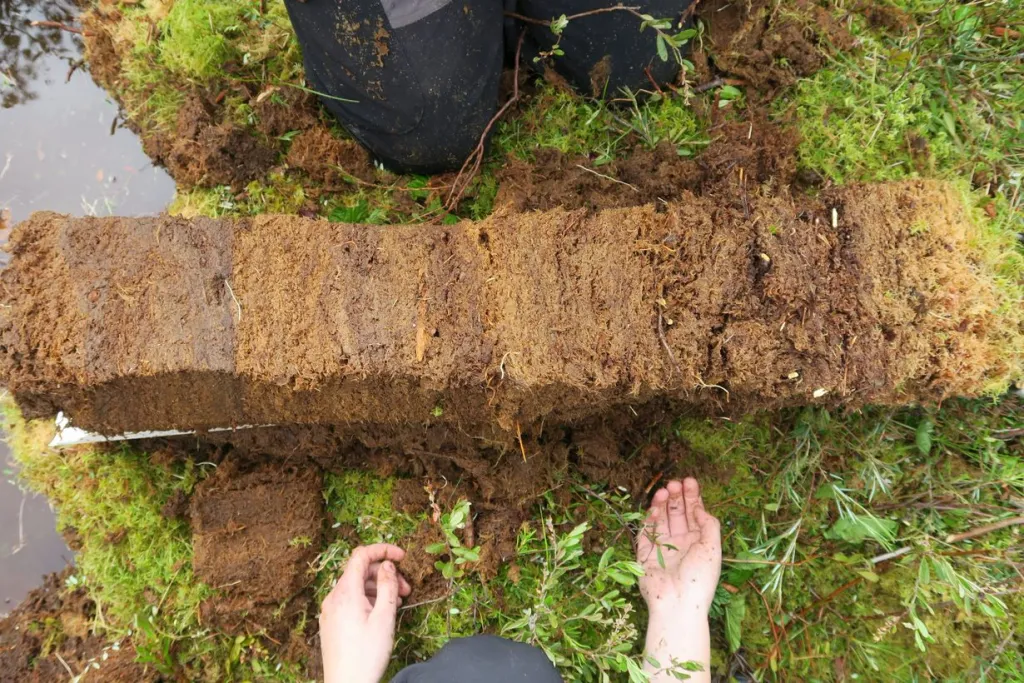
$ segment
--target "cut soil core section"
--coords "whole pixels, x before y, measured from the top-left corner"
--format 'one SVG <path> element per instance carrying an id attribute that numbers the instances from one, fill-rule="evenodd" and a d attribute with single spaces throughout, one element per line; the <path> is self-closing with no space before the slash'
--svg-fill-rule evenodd
<path id="1" fill-rule="evenodd" d="M 192 498 L 190 514 L 193 533 L 194 571 L 197 579 L 216 589 L 219 595 L 203 604 L 203 620 L 231 633 L 267 632 L 279 640 L 287 637 L 297 617 L 306 611 L 309 601 L 307 587 L 312 580 L 311 567 L 322 545 L 324 520 L 321 476 L 315 468 L 294 466 L 280 461 L 243 469 L 231 458 L 220 464 L 215 474 L 201 482 Z"/>
<path id="2" fill-rule="evenodd" d="M 952 395 L 974 395 L 1010 370 L 1000 365 L 993 285 L 965 251 L 972 227 L 957 192 L 940 182 L 914 181 L 831 189 L 812 199 L 735 183 L 732 196 L 683 196 L 657 205 L 605 210 L 500 211 L 486 220 L 447 226 L 384 227 L 328 223 L 291 216 L 263 216 L 250 219 L 74 218 L 41 212 L 14 229 L 12 266 L 4 271 L 0 363 L 9 388 L 29 418 L 66 411 L 78 426 L 103 433 L 258 424 L 395 425 L 449 424 L 462 429 L 514 432 L 542 420 L 568 423 L 621 406 L 661 398 L 717 414 L 798 404 L 855 405 L 937 401 Z"/>

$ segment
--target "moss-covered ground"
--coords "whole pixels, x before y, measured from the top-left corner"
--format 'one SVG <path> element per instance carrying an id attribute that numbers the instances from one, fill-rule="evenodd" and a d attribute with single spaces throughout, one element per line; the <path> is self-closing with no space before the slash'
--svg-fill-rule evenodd
<path id="1" fill-rule="evenodd" d="M 961 540 L 963 533 L 1024 515 L 1024 403 L 1000 385 L 987 400 L 949 402 L 938 408 L 873 409 L 841 415 L 812 410 L 752 415 L 740 421 L 681 419 L 664 424 L 655 440 L 681 442 L 693 456 L 709 506 L 725 523 L 725 566 L 712 617 L 715 671 L 730 680 L 1024 681 L 1024 526 L 1015 525 Z M 801 133 L 801 170 L 835 184 L 925 176 L 956 181 L 976 210 L 974 246 L 979 269 L 1001 285 L 1008 357 L 1019 366 L 1024 287 L 1024 255 L 1020 243 L 1024 151 L 1022 67 L 1024 6 L 1014 0 L 892 0 L 900 26 L 873 28 L 853 4 L 838 0 L 827 5 L 856 38 L 853 49 L 830 55 L 824 69 L 774 94 L 769 112 Z M 192 577 L 188 525 L 163 518 L 159 508 L 178 489 L 187 493 L 205 474 L 204 465 L 163 465 L 140 452 L 48 451 L 46 425 L 24 423 L 9 406 L 6 417 L 24 485 L 48 494 L 59 512 L 59 525 L 80 543 L 75 583 L 84 583 L 98 603 L 95 628 L 115 639 L 132 630 L 140 656 L 160 671 L 194 680 L 303 680 L 302 666 L 284 660 L 264 639 L 227 637 L 201 625 L 198 604 L 212 592 Z M 440 567 L 449 588 L 442 599 L 402 610 L 394 667 L 427 656 L 452 637 L 486 630 L 541 645 L 559 665 L 567 680 L 628 680 L 628 657 L 636 661 L 642 612 L 624 523 L 636 520 L 641 502 L 571 476 L 552 485 L 570 495 L 544 495 L 519 533 L 516 560 L 483 577 L 472 560 Z M 244 81 L 271 95 L 303 86 L 301 60 L 281 3 L 246 0 L 144 0 L 120 6 L 115 39 L 127 46 L 119 97 L 141 131 L 173 130 L 183 94 L 190 86 L 223 93 L 229 115 L 246 124 L 257 114 L 229 85 Z M 498 127 L 491 155 L 456 214 L 477 219 L 491 211 L 497 183 L 494 170 L 511 157 L 529 160 L 541 147 L 587 156 L 595 163 L 668 139 L 683 155 L 697 155 L 709 139 L 709 111 L 743 114 L 758 95 L 730 84 L 687 95 L 686 91 L 613 107 L 542 84 L 521 109 Z M 379 175 L 380 181 L 324 190 L 281 165 L 240 192 L 226 187 L 181 188 L 173 209 L 188 215 L 238 215 L 309 209 L 334 220 L 383 224 L 437 218 L 443 197 L 426 178 Z M 327 477 L 324 492 L 331 524 L 351 528 L 362 542 L 408 539 L 431 510 L 409 515 L 391 509 L 391 479 L 357 471 Z M 338 540 L 324 548 L 310 578 L 321 596 L 345 561 L 352 540 Z M 441 525 L 458 522 L 458 508 L 445 511 Z M 395 198 L 412 190 L 416 208 Z"/>

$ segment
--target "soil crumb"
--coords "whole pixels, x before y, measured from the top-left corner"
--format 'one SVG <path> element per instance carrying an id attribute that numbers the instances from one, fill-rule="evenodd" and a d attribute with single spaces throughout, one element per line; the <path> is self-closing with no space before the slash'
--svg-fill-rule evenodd
<path id="1" fill-rule="evenodd" d="M 278 153 L 276 149 L 260 141 L 252 130 L 227 123 L 216 125 L 214 106 L 199 93 L 191 93 L 178 113 L 177 134 L 172 142 L 161 140 L 147 147 L 147 153 L 158 156 L 157 160 L 165 164 L 177 182 L 190 186 L 228 185 L 241 190 L 248 182 L 262 177 L 277 161 Z"/>
<path id="2" fill-rule="evenodd" d="M 197 578 L 219 591 L 219 595 L 203 604 L 203 618 L 229 633 L 266 634 L 279 641 L 285 637 L 309 604 L 310 566 L 322 545 L 324 520 L 321 476 L 315 468 L 294 466 L 284 462 L 249 465 L 230 458 L 221 462 L 216 473 L 198 486 L 191 502 L 195 573 Z"/>
<path id="3" fill-rule="evenodd" d="M 316 98 L 311 93 L 288 87 L 275 90 L 268 95 L 264 92 L 257 96 L 254 101 L 253 110 L 258 122 L 256 127 L 270 138 L 278 138 L 289 133 L 317 128 L 323 129 L 323 124 Z"/>
<path id="4" fill-rule="evenodd" d="M 742 78 L 755 87 L 769 90 L 794 83 L 799 78 L 813 74 L 823 66 L 826 54 L 833 50 L 848 49 L 853 43 L 853 38 L 827 9 L 809 0 L 795 0 L 783 12 L 773 0 L 708 0 L 700 5 L 699 15 L 707 23 L 711 59 L 719 70 Z"/>
<path id="5" fill-rule="evenodd" d="M 96 614 L 96 604 L 87 597 L 84 589 L 68 590 L 64 581 L 74 570 L 70 568 L 61 573 L 48 575 L 40 588 L 35 589 L 10 615 L 0 621 L 0 681 L 24 683 L 47 683 L 69 679 L 67 666 L 77 673 L 90 669 L 87 679 L 112 683 L 149 683 L 163 680 L 154 670 L 135 662 L 135 650 L 129 640 L 121 640 L 115 645 L 92 633 L 92 624 Z"/>
<path id="6" fill-rule="evenodd" d="M 346 176 L 353 176 L 361 180 L 368 181 L 374 179 L 375 171 L 370 155 L 363 147 L 353 140 L 343 140 L 336 137 L 326 128 L 318 127 L 309 129 L 295 137 L 287 156 L 289 166 L 302 171 L 312 180 L 321 183 L 329 188 L 343 182 Z"/>
<path id="7" fill-rule="evenodd" d="M 534 163 L 512 161 L 498 172 L 499 190 L 495 203 L 519 211 L 551 210 L 556 208 L 596 210 L 647 205 L 662 205 L 688 194 L 702 196 L 733 193 L 732 187 L 739 182 L 741 169 L 747 185 L 767 186 L 776 195 L 796 182 L 796 156 L 797 134 L 791 130 L 757 118 L 749 121 L 724 122 L 709 129 L 711 141 L 706 150 L 694 159 L 680 156 L 673 144 L 665 140 L 653 149 L 638 147 L 625 157 L 595 168 L 587 157 L 570 157 L 552 149 L 538 150 Z"/>
<path id="8" fill-rule="evenodd" d="M 855 6 L 855 11 L 864 16 L 870 26 L 888 31 L 892 33 L 902 33 L 915 26 L 914 16 L 903 10 L 893 6 L 879 3 L 874 0 L 868 0 Z"/>
<path id="9" fill-rule="evenodd" d="M 441 425 L 409 425 L 392 429 L 366 429 L 357 436 L 345 435 L 339 430 L 321 424 L 206 434 L 197 448 L 195 439 L 152 440 L 141 447 L 166 451 L 177 450 L 181 458 L 194 457 L 217 463 L 244 453 L 256 459 L 285 459 L 297 466 L 341 472 L 359 468 L 396 479 L 392 494 L 392 507 L 410 515 L 426 514 L 428 518 L 403 545 L 408 553 L 400 568 L 413 586 L 415 603 L 443 596 L 448 586 L 434 566 L 441 556 L 425 553 L 426 546 L 443 540 L 438 524 L 432 520 L 431 494 L 441 509 L 450 509 L 461 498 L 472 502 L 473 517 L 462 537 L 463 544 L 481 546 L 481 559 L 476 569 L 485 577 L 492 576 L 515 557 L 517 536 L 541 497 L 550 493 L 564 506 L 572 496 L 592 496 L 603 490 L 629 494 L 643 506 L 659 482 L 693 473 L 709 479 L 728 476 L 710 462 L 694 458 L 687 447 L 674 440 L 664 445 L 660 441 L 662 424 L 680 415 L 666 401 L 653 401 L 637 414 L 625 409 L 570 425 L 547 423 L 514 435 L 493 432 L 484 436 Z M 334 532 L 358 544 L 353 530 L 341 528 Z"/>

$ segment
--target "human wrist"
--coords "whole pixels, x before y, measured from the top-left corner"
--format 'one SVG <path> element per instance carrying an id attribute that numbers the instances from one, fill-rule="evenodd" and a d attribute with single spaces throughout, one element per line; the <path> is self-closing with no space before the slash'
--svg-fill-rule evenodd
<path id="1" fill-rule="evenodd" d="M 357 667 L 348 668 L 343 666 L 340 671 L 333 672 L 333 676 L 325 676 L 326 683 L 380 683 L 382 676 L 369 672 L 365 668 Z"/>
<path id="2" fill-rule="evenodd" d="M 648 602 L 648 613 L 651 621 L 662 620 L 690 619 L 699 618 L 707 619 L 710 611 L 710 601 L 686 596 L 678 597 L 664 597 Z"/>

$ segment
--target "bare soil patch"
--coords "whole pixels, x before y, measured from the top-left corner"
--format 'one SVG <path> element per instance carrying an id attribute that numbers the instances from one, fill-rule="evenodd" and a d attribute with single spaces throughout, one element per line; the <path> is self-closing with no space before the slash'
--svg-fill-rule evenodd
<path id="1" fill-rule="evenodd" d="M 322 546 L 324 521 L 321 478 L 315 468 L 297 467 L 281 461 L 263 464 L 246 463 L 230 458 L 221 462 L 216 473 L 200 484 L 191 500 L 190 513 L 193 532 L 194 570 L 198 579 L 218 590 L 219 595 L 203 604 L 203 619 L 230 633 L 264 633 L 279 641 L 287 638 L 297 618 L 309 605 L 307 587 L 313 578 L 310 568 Z"/>
<path id="2" fill-rule="evenodd" d="M 756 117 L 746 121 L 724 121 L 710 128 L 711 143 L 696 159 L 681 157 L 672 143 L 664 142 L 652 150 L 639 146 L 627 156 L 596 168 L 587 157 L 570 157 L 555 150 L 539 150 L 535 163 L 513 161 L 497 172 L 501 186 L 495 203 L 519 211 L 548 210 L 556 208 L 596 210 L 647 205 L 661 205 L 685 195 L 712 196 L 718 193 L 732 193 L 731 186 L 739 181 L 741 172 L 748 185 L 768 186 L 775 192 L 784 192 L 797 182 L 795 152 L 798 139 L 792 131 Z"/>
<path id="3" fill-rule="evenodd" d="M 151 158 L 167 167 L 182 188 L 228 185 L 241 192 L 248 182 L 264 177 L 269 169 L 283 163 L 316 183 L 330 187 L 346 175 L 370 182 L 377 171 L 354 142 L 334 137 L 327 117 L 310 93 L 287 87 L 268 88 L 227 80 L 187 92 L 175 132 L 133 124 Z M 693 55 L 698 67 L 698 80 L 710 79 L 716 74 L 740 78 L 768 94 L 820 69 L 828 52 L 849 48 L 852 38 L 828 10 L 810 0 L 801 0 L 783 11 L 767 0 L 756 0 L 750 3 L 713 0 L 702 4 L 699 14 L 709 27 L 708 52 Z M 123 88 L 119 51 L 129 48 L 113 39 L 122 16 L 116 8 L 101 5 L 82 15 L 89 64 L 95 79 L 116 96 Z M 640 197 L 620 197 L 620 190 L 601 200 L 600 207 L 645 204 L 644 194 L 671 179 L 641 180 Z M 568 173 L 567 183 L 574 183 L 573 176 L 583 172 L 547 151 L 536 161 L 540 173 Z M 636 160 L 618 162 L 623 172 L 632 164 L 638 178 L 646 179 L 645 169 L 660 152 L 636 150 Z M 241 99 L 250 105 L 254 121 L 244 125 L 231 118 L 224 102 Z M 900 21 L 889 12 L 869 3 L 860 8 L 873 22 L 888 25 Z M 521 166 L 515 163 L 501 175 L 504 180 L 514 180 Z"/>
<path id="4" fill-rule="evenodd" d="M 74 571 L 70 568 L 63 573 L 48 575 L 40 588 L 35 589 L 8 617 L 0 621 L 0 680 L 30 683 L 66 680 L 70 678 L 69 668 L 76 676 L 95 664 L 98 668 L 89 677 L 113 683 L 145 683 L 162 679 L 155 671 L 135 662 L 135 651 L 129 640 L 122 640 L 115 650 L 106 639 L 92 633 L 91 628 L 96 609 L 94 602 L 88 598 L 84 589 L 70 590 L 65 587 L 65 579 Z"/>
<path id="5" fill-rule="evenodd" d="M 741 78 L 751 85 L 768 90 L 791 84 L 798 78 L 811 75 L 822 67 L 828 51 L 848 49 L 852 44 L 852 37 L 827 9 L 809 0 L 800 0 L 782 7 L 770 0 L 753 0 L 749 2 L 726 0 L 710 0 L 702 5 L 700 16 L 708 23 L 711 59 L 719 70 Z"/>

